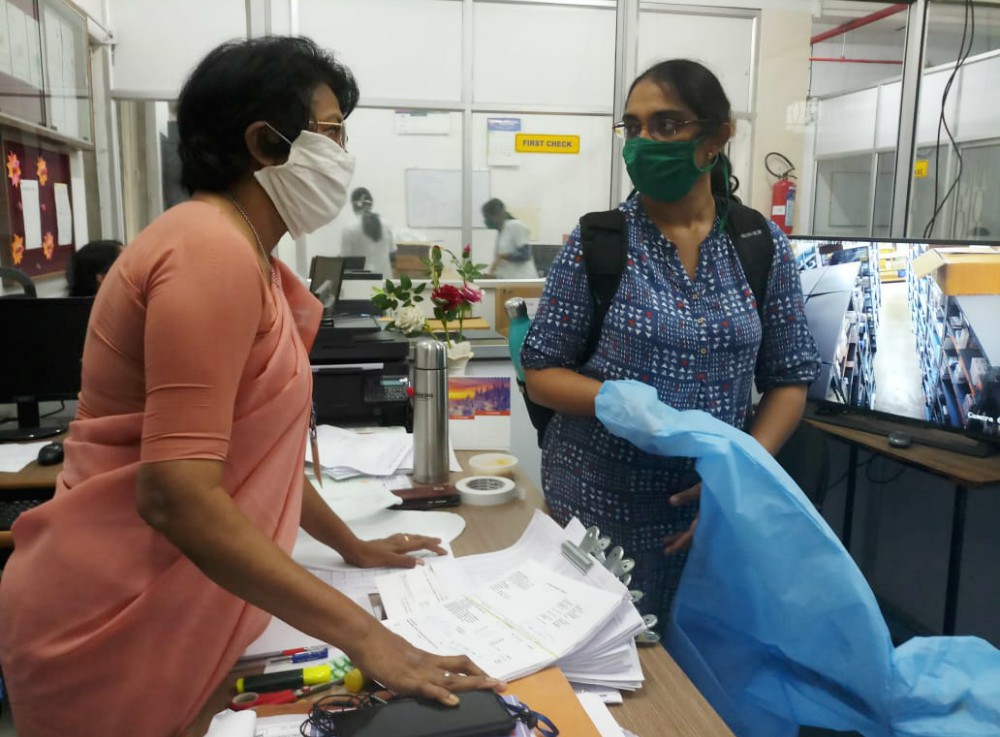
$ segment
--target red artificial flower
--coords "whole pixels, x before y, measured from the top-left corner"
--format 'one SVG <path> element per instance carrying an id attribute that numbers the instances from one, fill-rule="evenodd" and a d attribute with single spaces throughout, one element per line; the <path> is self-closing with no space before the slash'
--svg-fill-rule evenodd
<path id="1" fill-rule="evenodd" d="M 461 297 L 465 304 L 472 304 L 481 302 L 483 294 L 481 290 L 468 284 L 464 284 L 459 290 Z"/>
<path id="2" fill-rule="evenodd" d="M 471 258 L 471 244 L 466 244 L 463 249 L 462 254 L 463 258 Z"/>
<path id="3" fill-rule="evenodd" d="M 439 287 L 432 292 L 431 297 L 433 303 L 442 310 L 446 312 L 452 312 L 460 307 L 464 304 L 462 294 L 459 288 L 453 285 L 447 284 Z"/>

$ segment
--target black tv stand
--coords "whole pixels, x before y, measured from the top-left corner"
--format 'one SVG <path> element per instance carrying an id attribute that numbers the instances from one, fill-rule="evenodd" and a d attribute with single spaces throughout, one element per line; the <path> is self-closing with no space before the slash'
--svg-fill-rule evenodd
<path id="1" fill-rule="evenodd" d="M 912 438 L 913 443 L 938 448 L 962 455 L 984 458 L 1000 452 L 1000 444 L 973 438 L 957 433 L 925 426 L 919 423 L 909 423 L 896 419 L 891 419 L 871 413 L 862 413 L 838 406 L 816 405 L 808 403 L 804 417 L 829 424 L 886 436 L 891 432 L 904 432 Z"/>

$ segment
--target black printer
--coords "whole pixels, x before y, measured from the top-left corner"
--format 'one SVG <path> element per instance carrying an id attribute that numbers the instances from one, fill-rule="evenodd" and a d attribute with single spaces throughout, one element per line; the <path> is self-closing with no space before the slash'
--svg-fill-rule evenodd
<path id="1" fill-rule="evenodd" d="M 409 342 L 397 332 L 382 332 L 376 318 L 369 316 L 338 316 L 323 319 L 310 354 L 313 376 L 313 396 L 319 424 L 356 424 L 400 425 L 411 428 L 408 360 Z"/>

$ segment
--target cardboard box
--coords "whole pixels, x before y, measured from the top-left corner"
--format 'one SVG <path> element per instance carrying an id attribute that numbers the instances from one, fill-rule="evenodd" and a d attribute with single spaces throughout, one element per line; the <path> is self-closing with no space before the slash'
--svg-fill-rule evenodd
<path id="1" fill-rule="evenodd" d="M 1000 294 L 1000 247 L 978 247 L 974 249 L 966 248 L 944 248 L 930 249 L 913 261 L 914 274 L 918 277 L 931 275 L 936 280 L 944 295 Z"/>

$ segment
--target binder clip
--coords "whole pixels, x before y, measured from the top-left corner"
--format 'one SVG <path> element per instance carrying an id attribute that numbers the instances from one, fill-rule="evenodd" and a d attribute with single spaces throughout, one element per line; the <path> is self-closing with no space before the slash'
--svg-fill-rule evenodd
<path id="1" fill-rule="evenodd" d="M 604 561 L 604 551 L 610 544 L 610 538 L 606 536 L 601 536 L 599 530 L 595 525 L 587 530 L 579 545 L 565 540 L 561 546 L 563 554 L 569 561 L 583 573 L 587 572 L 593 564 L 595 559 L 599 561 Z"/>
<path id="2" fill-rule="evenodd" d="M 624 557 L 624 552 L 620 545 L 612 549 L 603 562 L 604 567 L 610 571 L 621 580 L 625 578 L 634 568 L 635 563 L 633 559 Z"/>
<path id="3" fill-rule="evenodd" d="M 627 587 L 631 581 L 631 572 L 636 564 L 633 559 L 625 558 L 623 549 L 619 546 L 614 547 L 607 556 L 604 551 L 610 546 L 611 540 L 609 536 L 602 536 L 595 525 L 586 530 L 584 537 L 578 545 L 568 541 L 562 543 L 562 551 L 564 556 L 578 568 L 581 572 L 586 573 L 593 564 L 595 559 L 600 562 Z"/>
<path id="4" fill-rule="evenodd" d="M 656 615 L 648 614 L 643 616 L 643 621 L 647 629 L 635 636 L 635 641 L 637 645 L 646 646 L 659 644 L 661 638 L 659 634 L 651 629 L 656 626 L 658 622 Z"/>

